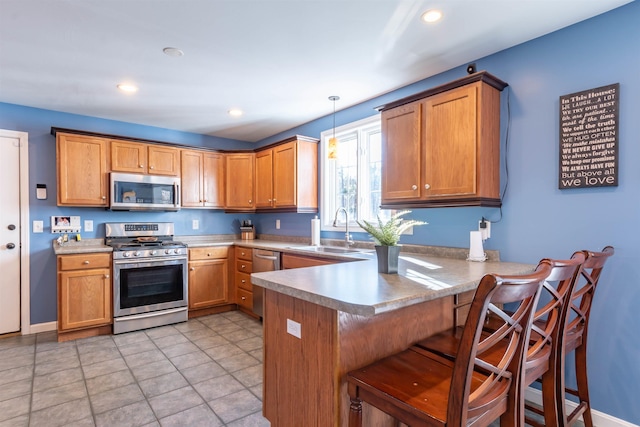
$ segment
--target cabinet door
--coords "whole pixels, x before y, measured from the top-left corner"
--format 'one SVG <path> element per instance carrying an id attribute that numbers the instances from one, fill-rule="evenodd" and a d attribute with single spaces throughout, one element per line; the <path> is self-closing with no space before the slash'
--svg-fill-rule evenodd
<path id="1" fill-rule="evenodd" d="M 202 186 L 202 153 L 197 151 L 182 150 L 181 155 L 181 203 L 183 207 L 199 207 L 203 206 Z"/>
<path id="2" fill-rule="evenodd" d="M 178 176 L 180 169 L 179 150 L 175 148 L 158 145 L 148 145 L 148 174 L 174 176 Z"/>
<path id="3" fill-rule="evenodd" d="M 226 189 L 226 208 L 232 210 L 251 210 L 255 209 L 254 200 L 254 169 L 255 155 L 252 153 L 234 153 L 225 155 Z"/>
<path id="4" fill-rule="evenodd" d="M 297 145 L 294 141 L 273 148 L 273 207 L 293 207 L 297 206 Z M 313 165 L 309 165 L 310 170 Z"/>
<path id="5" fill-rule="evenodd" d="M 225 204 L 224 167 L 224 155 L 221 153 L 203 153 L 203 202 L 204 206 L 209 207 L 222 208 Z"/>
<path id="6" fill-rule="evenodd" d="M 420 199 L 421 175 L 420 171 L 421 145 L 421 106 L 419 101 L 382 112 L 382 132 L 383 136 L 382 153 L 382 169 L 381 196 L 383 201 L 416 200 Z"/>
<path id="7" fill-rule="evenodd" d="M 226 303 L 228 302 L 228 263 L 227 259 L 218 259 L 207 261 L 195 261 L 189 263 L 189 308 L 194 309 L 204 308 Z"/>
<path id="8" fill-rule="evenodd" d="M 58 327 L 60 331 L 94 326 L 105 325 L 112 323 L 112 289 L 109 269 L 94 269 L 90 270 L 63 271 L 59 273 L 59 284 Z"/>
<path id="9" fill-rule="evenodd" d="M 57 151 L 57 166 L 58 188 L 57 201 L 58 205 L 83 206 L 108 206 L 108 199 L 107 150 L 108 140 L 99 138 L 68 134 L 58 134 L 56 147 Z"/>
<path id="10" fill-rule="evenodd" d="M 429 97 L 424 102 L 425 148 L 423 172 L 423 196 L 428 199 L 434 198 L 476 194 L 476 177 L 477 171 L 476 164 L 478 139 L 477 134 L 477 85 L 469 85 Z"/>
<path id="11" fill-rule="evenodd" d="M 274 150 L 270 149 L 256 153 L 255 168 L 255 208 L 269 208 L 274 206 L 273 199 L 273 176 L 274 172 L 273 165 L 273 154 Z"/>
<path id="12" fill-rule="evenodd" d="M 140 173 L 147 173 L 147 144 L 122 141 L 118 141 L 112 140 L 110 144 L 111 146 L 111 170 L 119 172 Z"/>

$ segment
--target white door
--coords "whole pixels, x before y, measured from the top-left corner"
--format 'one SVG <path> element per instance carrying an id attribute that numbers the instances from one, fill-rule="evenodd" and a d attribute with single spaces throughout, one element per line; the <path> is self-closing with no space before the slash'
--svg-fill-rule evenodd
<path id="1" fill-rule="evenodd" d="M 21 257 L 20 190 L 20 138 L 14 137 L 0 136 L 0 182 L 4 183 L 0 187 L 0 322 L 0 334 L 20 331 L 21 285 L 20 277 L 21 267 Z"/>

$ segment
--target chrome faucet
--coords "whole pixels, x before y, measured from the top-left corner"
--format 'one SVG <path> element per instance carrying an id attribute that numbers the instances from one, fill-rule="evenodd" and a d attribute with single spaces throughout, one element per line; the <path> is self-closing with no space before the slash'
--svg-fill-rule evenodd
<path id="1" fill-rule="evenodd" d="M 349 247 L 349 246 L 354 244 L 352 237 L 349 232 L 349 224 L 348 211 L 343 207 L 339 207 L 336 211 L 333 223 L 333 227 L 337 227 L 337 223 L 338 215 L 340 211 L 344 211 L 345 215 L 345 246 Z"/>

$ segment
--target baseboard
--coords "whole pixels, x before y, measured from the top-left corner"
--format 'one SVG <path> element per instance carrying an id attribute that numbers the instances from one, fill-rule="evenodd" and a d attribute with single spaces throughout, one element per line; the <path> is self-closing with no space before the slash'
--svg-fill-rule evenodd
<path id="1" fill-rule="evenodd" d="M 42 333 L 40 332 L 56 331 L 57 329 L 57 321 L 52 321 L 54 322 L 50 322 L 35 324 L 30 325 L 29 332 L 31 334 Z"/>
<path id="2" fill-rule="evenodd" d="M 640 426 L 628 422 L 609 415 L 595 410 L 591 410 L 594 427 L 640 427 Z M 540 390 L 529 387 L 526 392 L 526 399 L 538 405 L 542 405 L 542 394 Z M 577 404 L 571 401 L 567 401 L 567 407 L 570 411 L 576 408 Z"/>

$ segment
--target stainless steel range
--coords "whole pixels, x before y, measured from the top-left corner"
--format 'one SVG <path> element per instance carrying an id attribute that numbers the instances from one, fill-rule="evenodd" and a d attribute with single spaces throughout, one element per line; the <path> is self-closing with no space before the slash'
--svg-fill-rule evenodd
<path id="1" fill-rule="evenodd" d="M 174 223 L 141 223 L 105 223 L 106 233 L 105 244 L 113 247 L 113 272 L 114 334 L 180 322 L 188 321 L 188 278 L 187 269 L 188 259 L 186 245 L 173 240 L 174 234 Z"/>

